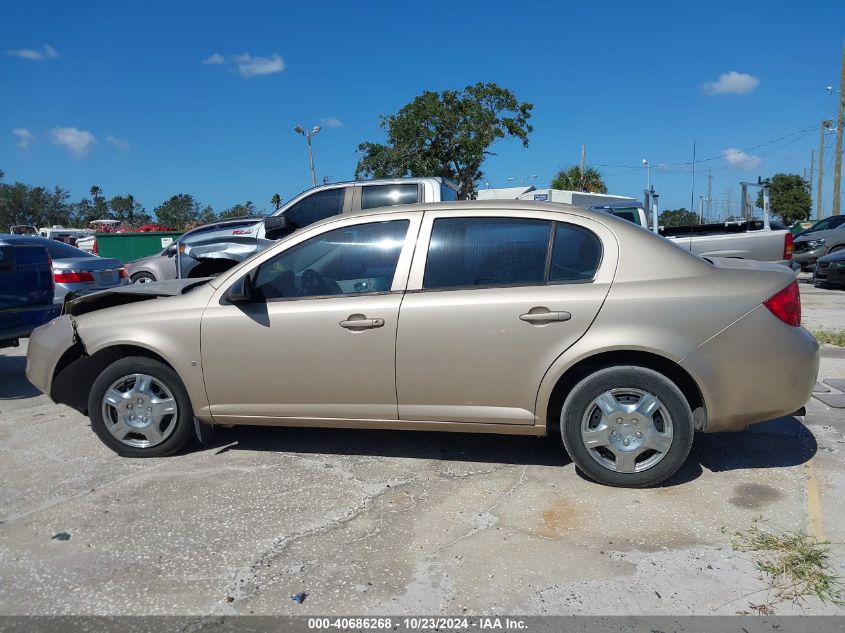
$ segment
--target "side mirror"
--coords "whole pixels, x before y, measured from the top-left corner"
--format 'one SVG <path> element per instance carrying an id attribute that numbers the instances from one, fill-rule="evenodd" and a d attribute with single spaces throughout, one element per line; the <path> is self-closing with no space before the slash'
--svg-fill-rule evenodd
<path id="1" fill-rule="evenodd" d="M 241 304 L 253 302 L 256 298 L 258 294 L 255 289 L 255 276 L 258 272 L 254 270 L 237 280 L 225 293 L 224 298 L 229 304 Z"/>
<path id="2" fill-rule="evenodd" d="M 264 222 L 265 230 L 265 237 L 268 239 L 275 240 L 285 236 L 293 232 L 296 227 L 288 219 L 285 215 L 278 215 L 266 218 Z"/>
<path id="3" fill-rule="evenodd" d="M 173 257 L 176 255 L 177 251 L 177 244 L 178 243 L 174 242 L 168 246 L 165 251 L 166 256 L 169 257 Z"/>

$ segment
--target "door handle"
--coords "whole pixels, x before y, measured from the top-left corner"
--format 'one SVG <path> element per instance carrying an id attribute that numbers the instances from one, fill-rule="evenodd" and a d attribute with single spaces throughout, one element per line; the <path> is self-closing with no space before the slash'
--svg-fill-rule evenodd
<path id="1" fill-rule="evenodd" d="M 353 330 L 370 329 L 383 327 L 385 323 L 384 319 L 380 318 L 367 318 L 363 315 L 357 314 L 352 314 L 348 319 L 339 322 L 340 326 L 347 329 Z"/>
<path id="2" fill-rule="evenodd" d="M 527 313 L 519 315 L 520 320 L 535 324 L 539 324 L 555 322 L 567 321 L 571 319 L 571 313 L 564 311 L 549 311 L 545 308 L 532 308 L 532 310 Z"/>

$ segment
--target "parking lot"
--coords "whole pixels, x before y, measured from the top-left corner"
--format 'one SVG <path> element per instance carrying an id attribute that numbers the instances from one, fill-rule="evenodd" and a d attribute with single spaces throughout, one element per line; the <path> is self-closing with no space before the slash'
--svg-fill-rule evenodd
<path id="1" fill-rule="evenodd" d="M 729 533 L 750 528 L 759 517 L 774 529 L 803 531 L 832 543 L 835 568 L 845 576 L 845 412 L 811 398 L 805 418 L 780 418 L 739 434 L 699 435 L 687 464 L 666 485 L 646 490 L 614 489 L 594 484 L 579 475 L 557 441 L 524 437 L 317 429 L 250 428 L 220 429 L 209 444 L 172 458 L 140 460 L 121 459 L 103 446 L 90 430 L 87 418 L 40 395 L 24 378 L 25 346 L 0 354 L 0 587 L 0 614 L 462 614 L 698 614 L 754 612 L 754 605 L 771 604 L 776 613 L 842 613 L 813 599 L 803 603 L 777 602 L 748 554 L 732 550 Z M 845 292 L 817 289 L 803 282 L 804 321 L 808 329 L 845 329 Z M 825 345 L 819 379 L 845 379 L 845 349 Z M 304 592 L 301 605 L 290 597 Z"/>

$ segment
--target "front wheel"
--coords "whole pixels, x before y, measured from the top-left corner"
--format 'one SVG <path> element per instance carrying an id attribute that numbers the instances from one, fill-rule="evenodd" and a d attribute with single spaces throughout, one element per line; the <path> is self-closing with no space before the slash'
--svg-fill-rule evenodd
<path id="1" fill-rule="evenodd" d="M 157 457 L 171 454 L 185 447 L 194 436 L 193 413 L 188 394 L 180 378 L 172 368 L 156 360 L 145 357 L 126 357 L 111 363 L 94 381 L 88 400 L 88 410 L 92 428 L 103 443 L 123 457 Z"/>
<path id="2" fill-rule="evenodd" d="M 600 370 L 583 379 L 572 390 L 564 402 L 561 414 L 561 433 L 565 447 L 578 468 L 593 480 L 608 485 L 626 487 L 649 487 L 661 482 L 676 472 L 688 456 L 693 441 L 693 422 L 691 410 L 683 394 L 673 382 L 658 372 L 638 366 L 619 366 Z"/>

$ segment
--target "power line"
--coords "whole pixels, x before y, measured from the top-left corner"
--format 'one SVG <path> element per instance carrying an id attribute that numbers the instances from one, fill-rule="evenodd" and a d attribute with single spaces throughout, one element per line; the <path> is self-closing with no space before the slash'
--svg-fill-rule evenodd
<path id="1" fill-rule="evenodd" d="M 802 129 L 750 147 L 725 154 L 721 154 L 701 159 L 696 159 L 695 164 L 727 158 L 729 156 L 737 155 L 756 150 L 786 139 L 790 139 L 798 135 L 805 136 L 819 128 L 819 124 L 816 124 Z M 678 171 L 682 173 L 688 173 L 687 171 L 666 169 L 673 167 L 680 167 L 692 165 L 692 161 L 685 161 L 673 163 L 660 163 L 656 164 L 657 168 L 664 171 Z M 594 166 L 616 168 L 623 168 L 630 171 L 642 169 L 642 165 L 616 164 L 593 163 Z M 744 163 L 749 161 L 742 161 L 729 167 Z M 794 142 L 791 141 L 780 147 L 784 147 Z M 749 160 L 755 160 L 752 156 Z"/>

